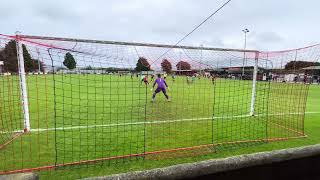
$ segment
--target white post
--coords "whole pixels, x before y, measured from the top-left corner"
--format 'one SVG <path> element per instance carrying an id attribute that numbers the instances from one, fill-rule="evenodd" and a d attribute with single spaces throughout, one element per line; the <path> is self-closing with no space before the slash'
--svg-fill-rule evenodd
<path id="1" fill-rule="evenodd" d="M 40 53 L 38 48 L 36 49 L 38 56 L 38 75 L 41 74 L 41 68 L 40 57 Z"/>
<path id="2" fill-rule="evenodd" d="M 242 52 L 244 53 L 243 62 L 242 74 L 241 79 L 243 80 L 244 73 L 246 60 L 246 51 Z M 247 36 L 246 34 L 250 31 L 246 28 L 247 29 L 243 29 L 242 31 L 245 35 L 244 48 L 244 50 L 246 50 Z"/>
<path id="3" fill-rule="evenodd" d="M 18 32 L 16 32 L 16 45 L 17 53 L 18 65 L 20 81 L 21 92 L 22 102 L 24 117 L 24 132 L 26 132 L 30 131 L 30 124 L 29 107 L 27 90 L 26 79 L 26 75 L 25 71 L 24 62 L 23 51 L 22 44 L 20 41 L 20 33 Z"/>
<path id="4" fill-rule="evenodd" d="M 259 54 L 258 51 L 255 55 L 255 59 L 254 68 L 253 74 L 252 89 L 252 95 L 251 99 L 250 114 L 252 116 L 254 116 L 255 106 L 256 90 L 257 79 L 258 65 L 258 59 Z"/>
<path id="5" fill-rule="evenodd" d="M 245 53 L 246 45 L 246 33 L 248 32 L 245 32 L 245 39 L 244 48 L 243 57 L 243 61 L 242 74 L 241 79 L 243 79 L 244 75 L 245 66 L 246 56 L 246 51 Z"/>
<path id="6" fill-rule="evenodd" d="M 202 53 L 203 49 L 203 45 L 201 43 L 200 48 L 201 46 L 201 50 L 200 53 L 201 51 L 200 62 L 200 77 L 202 74 L 202 63 L 201 65 L 202 61 L 203 51 Z"/>

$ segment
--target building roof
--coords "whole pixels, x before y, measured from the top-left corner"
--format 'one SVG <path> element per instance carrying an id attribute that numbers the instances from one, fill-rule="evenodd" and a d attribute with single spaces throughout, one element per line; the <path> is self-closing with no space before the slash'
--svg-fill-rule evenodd
<path id="1" fill-rule="evenodd" d="M 222 69 L 228 70 L 229 68 L 229 70 L 232 69 L 244 69 L 242 68 L 247 69 L 254 69 L 254 66 L 243 66 L 245 67 L 241 66 L 231 66 L 229 67 L 223 67 Z M 260 67 L 258 65 L 258 69 L 264 69 L 266 68 Z"/>
<path id="2" fill-rule="evenodd" d="M 174 72 L 190 72 L 194 70 L 192 70 L 171 70 Z"/>
<path id="3" fill-rule="evenodd" d="M 301 68 L 304 70 L 320 70 L 320 66 L 309 66 L 311 67 Z"/>

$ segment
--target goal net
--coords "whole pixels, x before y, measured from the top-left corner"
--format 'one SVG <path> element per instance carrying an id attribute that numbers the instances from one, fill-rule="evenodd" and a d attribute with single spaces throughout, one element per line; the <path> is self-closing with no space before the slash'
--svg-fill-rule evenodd
<path id="1" fill-rule="evenodd" d="M 244 144 L 262 143 L 300 137 L 304 137 L 304 118 L 308 88 L 314 79 L 312 66 L 316 65 L 319 53 L 319 45 L 296 50 L 273 52 L 264 52 L 244 50 L 134 43 L 31 36 L 12 36 L 0 35 L 0 61 L 5 62 L 1 67 L 0 90 L 0 174 L 47 169 L 73 165 L 118 162 L 127 160 L 148 159 L 181 156 L 200 153 L 218 153 L 228 147 L 238 147 Z M 163 79 L 168 87 L 162 84 Z"/>

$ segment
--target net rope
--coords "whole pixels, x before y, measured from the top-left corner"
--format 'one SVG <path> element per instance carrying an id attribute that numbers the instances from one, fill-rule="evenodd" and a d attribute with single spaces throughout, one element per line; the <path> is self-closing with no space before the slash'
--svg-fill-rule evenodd
<path id="1" fill-rule="evenodd" d="M 30 132 L 24 132 L 24 123 L 19 81 L 19 73 L 5 68 L 18 65 L 12 58 L 18 54 L 10 55 L 10 42 L 15 41 L 17 37 L 0 35 L 0 60 L 6 63 L 1 67 L 0 86 L 0 174 L 25 171 L 31 171 L 83 164 L 113 164 L 131 160 L 135 161 L 194 156 L 201 154 L 216 153 L 244 145 L 296 138 L 305 136 L 304 118 L 309 85 L 317 81 L 313 69 L 305 70 L 297 66 L 298 62 L 309 62 L 311 67 L 315 65 L 319 58 L 320 45 L 295 50 L 272 52 L 246 51 L 244 59 L 244 50 L 174 47 L 169 51 L 167 47 L 147 44 L 131 44 L 90 41 L 22 36 L 21 40 L 32 60 L 25 62 L 27 69 L 27 82 L 31 128 Z M 161 74 L 168 86 L 166 90 L 170 103 L 160 91 L 152 103 L 152 97 L 158 86 L 152 87 L 157 78 L 157 74 Z M 64 64 L 67 52 L 71 54 L 76 63 L 76 68 L 70 70 Z M 171 72 L 164 72 L 161 64 L 165 58 L 172 66 Z M 138 59 L 146 59 L 150 65 L 143 64 L 143 71 L 136 70 Z M 293 68 L 287 70 L 284 66 L 293 61 Z M 254 67 L 258 68 L 256 76 L 254 74 Z M 162 59 L 156 59 L 166 52 Z M 253 81 L 254 76 L 257 81 Z"/>

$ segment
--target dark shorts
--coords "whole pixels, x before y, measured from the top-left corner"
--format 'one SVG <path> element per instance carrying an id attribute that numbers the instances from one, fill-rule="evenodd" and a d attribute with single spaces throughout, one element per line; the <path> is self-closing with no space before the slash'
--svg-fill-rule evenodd
<path id="1" fill-rule="evenodd" d="M 157 93 L 159 93 L 161 91 L 164 93 L 166 93 L 166 89 L 164 88 L 159 88 L 159 87 L 154 91 Z"/>

